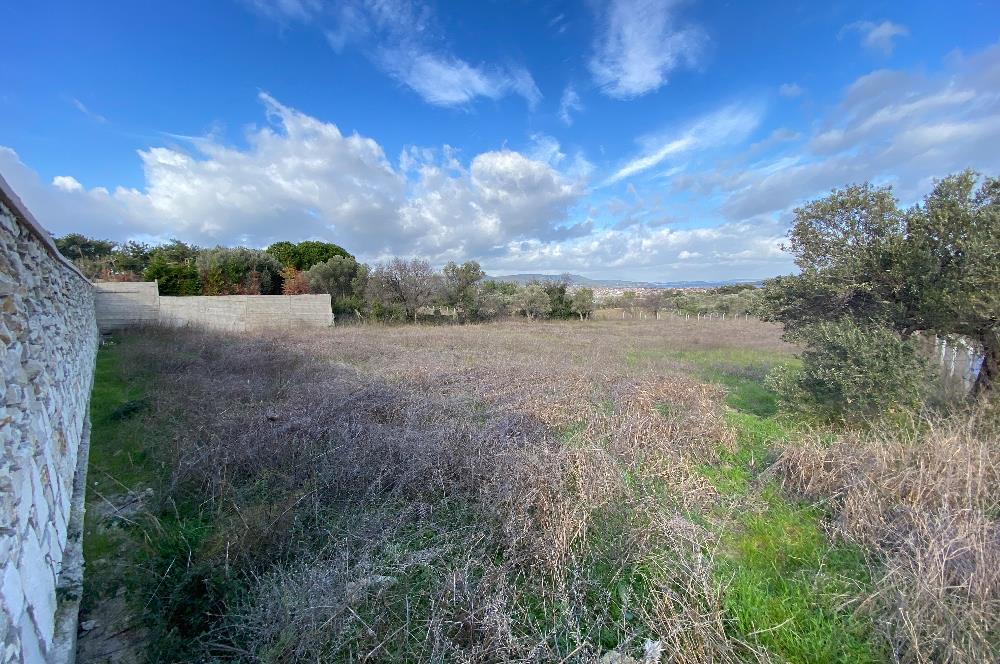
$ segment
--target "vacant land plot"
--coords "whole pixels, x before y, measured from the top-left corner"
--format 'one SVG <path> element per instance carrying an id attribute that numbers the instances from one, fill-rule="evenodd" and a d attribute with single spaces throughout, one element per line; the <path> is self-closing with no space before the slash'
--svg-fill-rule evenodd
<path id="1" fill-rule="evenodd" d="M 878 440 L 878 433 L 837 435 L 782 418 L 762 378 L 773 365 L 797 361 L 775 327 L 753 321 L 667 321 L 508 323 L 471 326 L 351 327 L 276 338 L 149 330 L 121 336 L 102 351 L 94 403 L 93 479 L 85 541 L 89 562 L 85 611 L 100 622 L 84 640 L 90 661 L 146 655 L 153 661 L 442 661 L 766 662 L 982 661 L 996 655 L 998 446 L 984 417 L 916 426 L 907 440 Z"/>

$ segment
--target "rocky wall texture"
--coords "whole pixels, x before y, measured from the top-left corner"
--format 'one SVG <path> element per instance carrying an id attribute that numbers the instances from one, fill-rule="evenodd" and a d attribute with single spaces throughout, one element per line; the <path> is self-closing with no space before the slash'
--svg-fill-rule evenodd
<path id="1" fill-rule="evenodd" d="M 0 393 L 0 438 L 3 444 L 0 469 L 0 658 L 3 662 L 50 663 L 71 661 L 75 646 L 76 620 L 82 574 L 81 548 L 83 496 L 89 435 L 89 403 L 98 338 L 92 286 L 56 250 L 50 239 L 0 177 L 0 361 L 4 377 Z"/>

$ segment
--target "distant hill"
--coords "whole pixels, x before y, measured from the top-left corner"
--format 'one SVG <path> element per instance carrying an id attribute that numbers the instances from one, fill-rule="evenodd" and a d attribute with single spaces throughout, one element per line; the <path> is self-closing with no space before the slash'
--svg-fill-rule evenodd
<path id="1" fill-rule="evenodd" d="M 734 279 L 711 281 L 700 280 L 684 281 L 647 282 L 609 279 L 594 279 L 574 274 L 565 274 L 559 275 L 532 273 L 518 273 L 520 274 L 486 276 L 486 280 L 499 281 L 508 281 L 523 284 L 533 281 L 546 281 L 564 278 L 568 280 L 569 285 L 582 287 L 605 288 L 712 288 L 728 285 L 739 284 L 760 284 L 762 280 L 756 279 Z"/>

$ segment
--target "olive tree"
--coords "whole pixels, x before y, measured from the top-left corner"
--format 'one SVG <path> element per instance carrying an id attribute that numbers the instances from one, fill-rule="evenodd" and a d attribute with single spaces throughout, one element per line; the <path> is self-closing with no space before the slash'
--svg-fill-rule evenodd
<path id="1" fill-rule="evenodd" d="M 912 209 L 907 216 L 907 251 L 904 262 L 905 284 L 904 297 L 913 310 L 913 317 L 920 327 L 941 334 L 957 334 L 967 336 L 979 344 L 984 356 L 981 369 L 973 388 L 974 396 L 993 392 L 1000 377 L 1000 178 L 988 177 L 977 187 L 978 173 L 966 171 L 939 181 L 923 203 Z"/>
<path id="2" fill-rule="evenodd" d="M 888 186 L 852 185 L 797 209 L 787 248 L 794 256 L 801 273 L 766 281 L 753 307 L 761 319 L 783 322 L 789 339 L 803 341 L 817 338 L 809 331 L 816 325 L 847 318 L 861 328 L 887 328 L 906 342 L 914 332 L 966 335 L 980 344 L 986 358 L 972 392 L 977 395 L 992 393 L 1000 368 L 1000 179 L 985 178 L 977 189 L 978 174 L 968 171 L 939 180 L 923 203 L 902 211 Z"/>
<path id="3" fill-rule="evenodd" d="M 455 309 L 463 320 L 468 316 L 469 312 L 475 309 L 477 300 L 477 287 L 480 281 L 485 277 L 485 273 L 477 261 L 469 261 L 461 265 L 450 261 L 443 269 L 443 282 L 441 291 L 442 303 Z"/>
<path id="4" fill-rule="evenodd" d="M 589 288 L 577 288 L 572 296 L 572 310 L 579 315 L 581 320 L 583 320 L 591 315 L 595 307 L 594 294 L 593 289 Z"/>
<path id="5" fill-rule="evenodd" d="M 523 311 L 528 318 L 534 319 L 540 317 L 547 317 L 550 313 L 552 308 L 550 296 L 541 285 L 536 283 L 531 283 L 520 290 L 516 297 L 516 306 Z"/>

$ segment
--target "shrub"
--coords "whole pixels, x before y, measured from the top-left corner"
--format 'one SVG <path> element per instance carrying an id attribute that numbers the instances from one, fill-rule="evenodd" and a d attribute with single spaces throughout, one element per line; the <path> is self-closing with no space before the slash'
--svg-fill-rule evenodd
<path id="1" fill-rule="evenodd" d="M 848 318 L 833 322 L 823 322 L 801 328 L 795 336 L 808 347 L 803 353 L 801 371 L 779 366 L 767 378 L 768 386 L 775 390 L 785 407 L 826 418 L 839 419 L 849 418 L 864 419 L 881 416 L 898 409 L 913 409 L 919 406 L 927 390 L 928 368 L 911 342 L 903 339 L 892 330 L 878 325 L 861 327 Z"/>
<path id="2" fill-rule="evenodd" d="M 282 295 L 296 295 L 307 294 L 310 292 L 308 282 L 305 276 L 301 271 L 291 267 L 287 267 L 282 270 L 280 275 L 282 280 Z"/>

